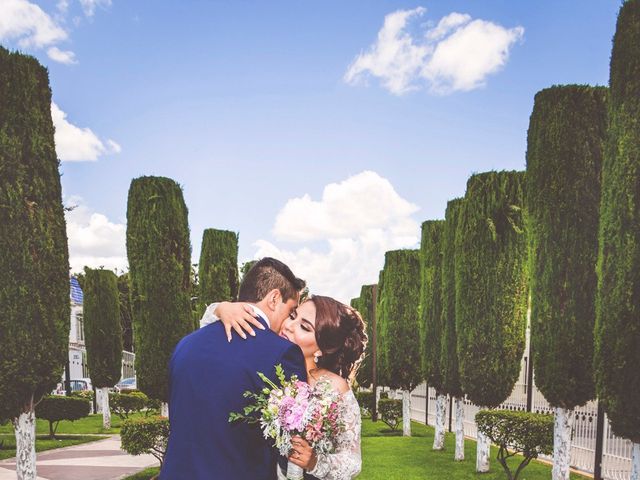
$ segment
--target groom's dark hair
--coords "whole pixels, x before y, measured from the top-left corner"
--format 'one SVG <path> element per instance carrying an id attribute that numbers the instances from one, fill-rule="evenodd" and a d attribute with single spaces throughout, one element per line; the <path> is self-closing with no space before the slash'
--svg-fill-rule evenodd
<path id="1" fill-rule="evenodd" d="M 295 298 L 306 285 L 305 281 L 295 276 L 288 266 L 276 259 L 269 257 L 265 257 L 255 263 L 253 266 L 245 275 L 240 286 L 238 300 L 244 302 L 257 303 L 267 296 L 269 292 L 275 289 L 279 290 L 281 294 L 283 303 Z"/>

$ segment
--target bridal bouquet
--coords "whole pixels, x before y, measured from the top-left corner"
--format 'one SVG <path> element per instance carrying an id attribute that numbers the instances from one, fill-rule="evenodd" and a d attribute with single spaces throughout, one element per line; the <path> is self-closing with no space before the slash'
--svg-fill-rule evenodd
<path id="1" fill-rule="evenodd" d="M 339 414 L 341 398 L 339 393 L 335 391 L 327 380 L 319 380 L 313 388 L 305 382 L 299 381 L 295 375 L 287 380 L 281 365 L 276 365 L 276 374 L 279 384 L 274 383 L 263 374 L 257 373 L 265 383 L 265 387 L 258 393 L 246 391 L 243 395 L 253 401 L 240 413 L 230 413 L 229 421 L 243 420 L 252 423 L 259 423 L 265 438 L 273 440 L 281 455 L 288 456 L 292 448 L 291 439 L 297 435 L 305 439 L 317 453 L 332 453 L 336 448 L 339 434 L 345 430 Z M 302 469 L 290 462 L 288 463 L 287 478 L 302 478 Z"/>

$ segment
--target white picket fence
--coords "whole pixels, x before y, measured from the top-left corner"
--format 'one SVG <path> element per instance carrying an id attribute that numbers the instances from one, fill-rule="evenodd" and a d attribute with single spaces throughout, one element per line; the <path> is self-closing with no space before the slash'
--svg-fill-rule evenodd
<path id="1" fill-rule="evenodd" d="M 598 407 L 597 401 L 590 401 L 586 405 L 576 408 L 574 425 L 572 435 L 572 467 L 586 473 L 593 474 L 595 468 L 596 430 Z M 605 415 L 605 425 L 603 437 L 602 477 L 607 480 L 630 480 L 632 444 L 629 440 L 618 437 L 613 434 L 608 420 Z M 436 401 L 435 390 L 423 383 L 412 391 L 411 414 L 413 420 L 431 425 L 435 425 Z M 522 359 L 521 373 L 511 395 L 499 408 L 512 410 L 527 411 L 527 356 Z M 481 408 L 465 400 L 464 405 L 464 425 L 465 435 L 475 439 L 477 435 L 475 415 Z M 542 413 L 552 413 L 552 410 L 542 394 L 535 386 L 535 371 L 532 395 L 532 411 Z M 451 414 L 451 425 L 455 427 L 455 409 L 451 409 L 451 403 L 447 401 L 446 424 L 448 428 Z"/>

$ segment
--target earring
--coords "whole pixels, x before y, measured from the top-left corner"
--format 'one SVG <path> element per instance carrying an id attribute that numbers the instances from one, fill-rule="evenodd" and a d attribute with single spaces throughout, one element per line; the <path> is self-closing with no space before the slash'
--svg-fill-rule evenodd
<path id="1" fill-rule="evenodd" d="M 319 355 L 314 355 L 314 362 L 317 364 L 319 360 Z"/>

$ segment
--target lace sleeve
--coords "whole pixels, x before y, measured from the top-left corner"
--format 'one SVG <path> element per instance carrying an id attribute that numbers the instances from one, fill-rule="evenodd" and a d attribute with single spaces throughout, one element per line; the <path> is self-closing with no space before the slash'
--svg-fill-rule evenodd
<path id="1" fill-rule="evenodd" d="M 201 328 L 215 322 L 221 320 L 215 315 L 214 311 L 220 303 L 211 303 L 206 309 L 200 322 L 200 328 Z"/>
<path id="2" fill-rule="evenodd" d="M 359 474 L 361 470 L 361 423 L 360 408 L 353 392 L 349 391 L 344 394 L 344 402 L 342 414 L 346 427 L 345 431 L 341 436 L 338 442 L 338 447 L 335 453 L 331 454 L 322 454 L 318 455 L 317 463 L 314 469 L 308 472 L 310 474 L 321 480 L 350 480 Z"/>

